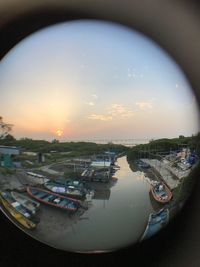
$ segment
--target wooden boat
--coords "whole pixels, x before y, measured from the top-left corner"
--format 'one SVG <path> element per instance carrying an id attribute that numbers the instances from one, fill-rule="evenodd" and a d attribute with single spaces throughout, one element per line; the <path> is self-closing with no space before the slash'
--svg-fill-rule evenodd
<path id="1" fill-rule="evenodd" d="M 165 208 L 164 208 L 159 211 L 160 212 L 155 213 L 151 213 L 149 216 L 148 222 L 145 230 L 142 236 L 140 241 L 144 240 L 148 238 L 149 238 L 154 235 L 165 226 L 166 226 L 169 220 L 169 210 Z"/>
<path id="2" fill-rule="evenodd" d="M 78 209 L 81 205 L 80 201 L 79 201 L 75 199 L 64 196 L 57 193 L 54 193 L 40 188 L 32 187 L 27 187 L 27 193 L 32 197 L 38 201 L 39 201 L 42 203 L 49 205 L 66 210 L 74 212 L 78 210 Z"/>
<path id="3" fill-rule="evenodd" d="M 75 180 L 69 179 L 65 180 L 57 179 L 55 180 L 50 181 L 48 182 L 53 182 L 59 185 L 59 186 L 63 186 L 68 187 L 66 186 L 71 186 L 76 187 L 74 188 L 84 191 L 82 192 L 86 192 L 90 189 L 86 183 L 82 180 Z"/>
<path id="4" fill-rule="evenodd" d="M 30 212 L 23 206 L 17 201 L 12 197 L 11 193 L 7 191 L 3 191 L 2 193 L 1 191 L 1 195 L 4 199 L 5 200 L 14 208 L 25 217 L 30 219 L 32 216 Z"/>
<path id="5" fill-rule="evenodd" d="M 11 194 L 13 198 L 23 206 L 30 212 L 33 214 L 37 213 L 36 212 L 39 208 L 40 207 L 40 203 L 35 201 L 28 197 L 20 193 L 13 191 L 12 190 Z"/>
<path id="6" fill-rule="evenodd" d="M 50 182 L 46 182 L 44 185 L 45 188 L 55 193 L 57 193 L 72 197 L 80 198 L 84 198 L 86 194 L 86 191 L 76 187 L 77 186 L 70 185 L 66 185 L 52 181 L 48 181 Z"/>
<path id="7" fill-rule="evenodd" d="M 34 229 L 37 225 L 37 224 L 33 222 L 23 215 L 18 211 L 17 212 L 16 208 L 11 205 L 2 195 L 3 194 L 0 194 L 0 198 L 2 205 L 2 211 L 7 213 L 5 214 L 9 217 L 7 214 L 8 213 L 12 217 L 21 225 L 28 229 Z M 4 210 L 5 208 L 5 212 Z"/>
<path id="8" fill-rule="evenodd" d="M 168 189 L 167 185 L 161 182 L 158 182 L 154 184 L 151 184 L 150 192 L 151 192 L 155 200 L 161 203 L 166 203 L 170 201 L 173 195 L 169 188 Z"/>

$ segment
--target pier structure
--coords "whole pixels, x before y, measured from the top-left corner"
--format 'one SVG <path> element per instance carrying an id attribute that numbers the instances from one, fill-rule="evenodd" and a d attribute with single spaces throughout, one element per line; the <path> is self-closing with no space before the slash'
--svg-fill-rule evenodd
<path id="1" fill-rule="evenodd" d="M 173 174 L 168 168 L 168 166 L 164 163 L 156 159 L 150 159 L 144 158 L 146 159 L 140 159 L 144 162 L 148 164 L 156 170 L 160 175 L 169 188 L 173 190 L 174 189 L 179 185 L 180 181 L 180 179 Z"/>

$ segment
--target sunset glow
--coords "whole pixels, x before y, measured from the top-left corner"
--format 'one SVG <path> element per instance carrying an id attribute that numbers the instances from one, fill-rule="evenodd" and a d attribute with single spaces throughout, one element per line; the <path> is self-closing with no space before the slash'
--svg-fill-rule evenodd
<path id="1" fill-rule="evenodd" d="M 156 44 L 142 35 L 124 27 L 113 24 L 94 21 L 78 21 L 56 25 L 40 31 L 28 37 L 12 49 L 2 61 L 0 65 L 1 94 L 0 101 L 1 108 L 0 113 L 4 120 L 14 125 L 12 134 L 18 138 L 26 136 L 32 138 L 53 139 L 55 135 L 64 139 L 77 139 L 106 138 L 112 139 L 121 138 L 143 138 L 174 137 L 180 134 L 189 135 L 198 132 L 198 117 L 196 101 L 191 91 L 191 87 L 177 64 Z"/>
<path id="2" fill-rule="evenodd" d="M 63 135 L 63 131 L 61 130 L 57 130 L 56 133 L 58 137 L 61 137 Z"/>

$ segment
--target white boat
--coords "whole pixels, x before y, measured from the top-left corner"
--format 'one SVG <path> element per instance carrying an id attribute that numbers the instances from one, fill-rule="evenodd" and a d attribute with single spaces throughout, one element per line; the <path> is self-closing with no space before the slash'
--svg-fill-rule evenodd
<path id="1" fill-rule="evenodd" d="M 36 201 L 35 201 L 28 197 L 20 193 L 13 191 L 12 190 L 11 194 L 13 198 L 23 206 L 29 211 L 33 214 L 37 213 L 36 212 L 36 210 L 38 210 L 40 206 L 40 203 Z"/>
<path id="2" fill-rule="evenodd" d="M 67 186 L 51 181 L 44 184 L 44 187 L 52 192 L 65 195 L 71 197 L 84 198 L 86 194 L 86 192 L 84 190 L 80 189 L 75 186 L 69 185 Z"/>
<path id="3" fill-rule="evenodd" d="M 154 235 L 158 232 L 165 226 L 166 226 L 169 220 L 169 209 L 163 208 L 161 210 L 156 213 L 151 213 L 149 216 L 148 222 L 145 230 L 141 238 L 141 241 L 149 238 Z"/>

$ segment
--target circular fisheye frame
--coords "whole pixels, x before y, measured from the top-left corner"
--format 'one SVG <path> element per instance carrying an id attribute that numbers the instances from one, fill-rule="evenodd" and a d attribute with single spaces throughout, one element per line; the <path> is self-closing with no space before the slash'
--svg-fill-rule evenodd
<path id="1" fill-rule="evenodd" d="M 1 210 L 12 222 L 30 236 L 50 246 L 63 250 L 85 252 L 103 252 L 115 250 L 145 240 L 159 232 L 179 211 L 190 194 L 197 172 L 200 152 L 197 104 L 189 83 L 180 68 L 172 58 L 154 42 L 138 32 L 117 24 L 95 20 L 77 20 L 48 27 L 33 34 L 26 38 L 13 48 L 2 60 L 0 64 L 1 95 L 0 102 L 1 109 L 0 118 L 0 190 Z"/>

